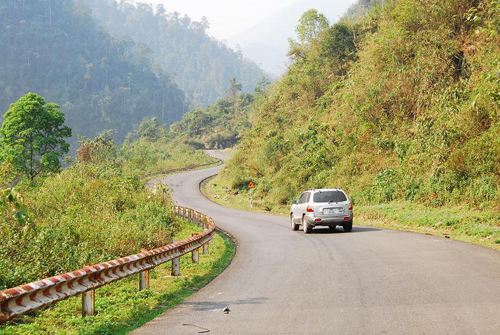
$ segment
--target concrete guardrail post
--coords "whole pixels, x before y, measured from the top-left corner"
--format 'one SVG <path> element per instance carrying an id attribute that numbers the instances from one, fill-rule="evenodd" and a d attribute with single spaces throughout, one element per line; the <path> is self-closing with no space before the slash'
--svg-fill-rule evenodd
<path id="1" fill-rule="evenodd" d="M 198 263 L 199 261 L 199 248 L 197 248 L 192 251 L 192 262 L 194 263 Z M 193 237 L 199 234 L 193 233 L 192 235 Z"/>
<path id="2" fill-rule="evenodd" d="M 172 259 L 172 266 L 171 275 L 174 276 L 179 276 L 180 274 L 180 257 L 175 257 L 177 258 Z"/>
<path id="3" fill-rule="evenodd" d="M 150 287 L 150 277 L 149 270 L 145 270 L 139 273 L 139 290 L 143 290 L 151 288 Z"/>
<path id="4" fill-rule="evenodd" d="M 203 244 L 203 254 L 209 254 L 209 242 L 207 242 Z"/>
<path id="5" fill-rule="evenodd" d="M 91 291 L 84 292 L 82 295 L 82 315 L 83 317 L 96 315 L 95 314 L 95 290 L 89 290 Z"/>
<path id="6" fill-rule="evenodd" d="M 194 249 L 192 252 L 192 262 L 194 263 L 198 263 L 199 261 L 199 247 L 198 249 Z"/>

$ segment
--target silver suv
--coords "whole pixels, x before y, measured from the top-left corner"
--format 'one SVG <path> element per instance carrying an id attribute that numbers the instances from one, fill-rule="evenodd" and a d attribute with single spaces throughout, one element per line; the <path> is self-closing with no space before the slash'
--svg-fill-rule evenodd
<path id="1" fill-rule="evenodd" d="M 293 200 L 290 213 L 291 226 L 292 230 L 297 230 L 301 224 L 305 234 L 310 233 L 313 227 L 320 226 L 328 226 L 333 229 L 338 225 L 342 225 L 345 232 L 352 232 L 353 218 L 353 206 L 345 191 L 338 189 L 312 189 L 303 193 L 298 200 Z"/>

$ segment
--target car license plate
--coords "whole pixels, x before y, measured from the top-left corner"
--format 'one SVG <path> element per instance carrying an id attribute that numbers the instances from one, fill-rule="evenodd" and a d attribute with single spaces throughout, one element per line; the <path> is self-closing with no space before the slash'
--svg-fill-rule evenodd
<path id="1" fill-rule="evenodd" d="M 323 209 L 323 214 L 339 214 L 344 212 L 343 208 L 327 208 Z"/>

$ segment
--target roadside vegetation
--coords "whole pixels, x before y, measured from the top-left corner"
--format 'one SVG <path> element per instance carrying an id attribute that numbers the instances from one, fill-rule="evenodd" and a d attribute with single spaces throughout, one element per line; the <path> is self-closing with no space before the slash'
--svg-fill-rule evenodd
<path id="1" fill-rule="evenodd" d="M 363 219 L 375 218 L 400 227 L 427 227 L 445 234 L 453 234 L 490 241 L 495 246 L 500 238 L 500 145 L 500 4 L 498 0 L 470 1 L 444 1 L 386 0 L 379 6 L 377 1 L 365 1 L 340 22 L 331 25 L 321 13 L 311 10 L 303 15 L 297 28 L 298 40 L 290 42 L 290 58 L 292 63 L 284 77 L 266 91 L 265 97 L 253 104 L 250 119 L 253 126 L 243 137 L 232 160 L 208 188 L 216 192 L 217 201 L 237 203 L 243 207 L 248 206 L 248 182 L 253 181 L 257 186 L 253 193 L 254 207 L 265 211 L 286 213 L 290 202 L 308 188 L 335 187 L 346 189 Z M 369 5 L 373 8 L 362 16 L 358 10 Z"/>
<path id="2" fill-rule="evenodd" d="M 251 124 L 249 118 L 251 106 L 264 97 L 265 89 L 271 84 L 266 78 L 262 78 L 259 82 L 253 94 L 241 93 L 242 86 L 234 78 L 230 80 L 228 89 L 225 97 L 219 99 L 214 105 L 203 108 L 197 108 L 185 114 L 181 120 L 172 124 L 170 128 L 168 137 L 174 141 L 179 141 L 194 148 L 201 149 L 223 149 L 235 146 L 239 141 L 243 133 L 250 128 Z"/>
<path id="3" fill-rule="evenodd" d="M 71 130 L 64 125 L 64 116 L 55 104 L 48 104 L 36 94 L 29 93 L 7 111 L 1 130 L 0 201 L 0 290 L 20 285 L 102 262 L 169 244 L 175 239 L 183 239 L 200 230 L 175 218 L 169 192 L 165 187 L 154 193 L 147 190 L 142 175 L 147 172 L 186 167 L 216 161 L 203 152 L 176 141 L 169 140 L 164 125 L 159 125 L 156 119 L 144 119 L 136 134 L 130 134 L 122 146 L 115 144 L 112 131 L 106 131 L 93 139 L 81 138 L 75 158 L 66 158 L 67 167 L 62 168 L 62 155 L 69 150 L 64 138 L 70 136 Z M 234 251 L 234 243 L 218 236 L 212 250 L 213 254 L 205 258 L 200 267 L 188 265 L 186 269 L 188 276 L 159 283 L 155 291 L 136 292 L 136 278 L 98 290 L 97 309 L 102 311 L 101 315 L 83 320 L 78 316 L 80 312 L 80 297 L 73 298 L 0 327 L 0 333 L 108 333 L 140 323 L 177 303 L 212 279 L 228 265 Z M 163 269 L 153 276 L 160 282 L 167 270 Z M 33 117 L 42 117 L 42 122 L 33 122 Z"/>

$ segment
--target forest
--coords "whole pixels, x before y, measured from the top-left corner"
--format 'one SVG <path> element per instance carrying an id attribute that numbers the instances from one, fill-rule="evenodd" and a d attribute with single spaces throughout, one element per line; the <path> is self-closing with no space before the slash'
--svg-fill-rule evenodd
<path id="1" fill-rule="evenodd" d="M 257 85 L 259 80 L 267 75 L 254 62 L 244 59 L 241 51 L 234 51 L 221 42 L 207 35 L 210 24 L 206 16 L 199 22 L 191 20 L 188 16 L 175 12 L 168 12 L 164 5 L 159 5 L 154 8 L 150 5 L 145 3 L 134 4 L 126 0 L 83 0 L 90 8 L 98 23 L 115 36 L 119 38 L 131 39 L 136 42 L 135 49 L 147 52 L 152 60 L 165 71 L 169 74 L 172 79 L 187 95 L 197 108 L 215 103 L 217 99 L 223 97 L 232 78 L 236 78 L 241 83 L 243 92 L 250 93 Z"/>
<path id="2" fill-rule="evenodd" d="M 30 1 L 8 0 L 0 2 L 0 44 L 2 48 L 0 67 L 0 111 L 6 112 L 10 105 L 28 92 L 34 92 L 59 105 L 73 131 L 71 142 L 74 152 L 79 136 L 95 137 L 104 130 L 112 130 L 117 141 L 121 142 L 129 132 L 135 131 L 144 117 L 156 117 L 160 123 L 170 124 L 179 119 L 194 105 L 200 106 L 223 96 L 229 85 L 229 80 L 234 77 L 241 78 L 244 90 L 252 90 L 264 74 L 256 65 L 243 59 L 241 55 L 229 49 L 219 42 L 207 37 L 203 23 L 193 22 L 187 17 L 180 17 L 174 13 L 167 13 L 159 9 L 155 14 L 149 5 L 138 4 L 137 8 L 123 1 L 120 6 L 113 1 L 61 0 L 36 0 Z M 110 24 L 103 28 L 99 19 L 104 13 L 115 14 L 106 20 Z M 126 20 L 138 27 L 144 27 L 144 32 L 139 29 L 127 30 Z M 163 34 L 150 34 L 159 27 Z M 146 40 L 146 36 L 157 36 L 157 40 Z M 193 96 L 195 90 L 202 96 Z"/>

